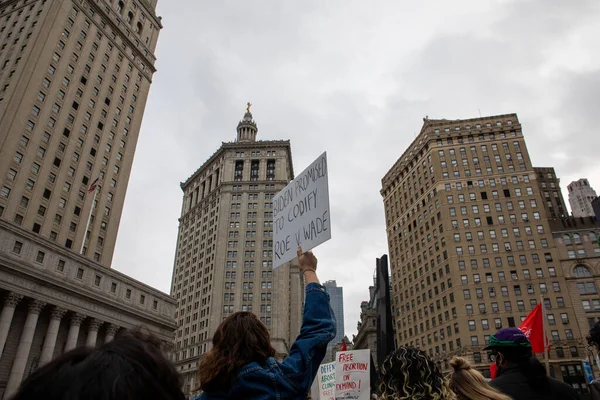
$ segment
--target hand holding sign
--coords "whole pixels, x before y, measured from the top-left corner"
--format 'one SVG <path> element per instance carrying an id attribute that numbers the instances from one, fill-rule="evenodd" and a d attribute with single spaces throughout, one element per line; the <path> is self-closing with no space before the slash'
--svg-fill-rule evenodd
<path id="1" fill-rule="evenodd" d="M 312 282 L 319 283 L 316 273 L 317 263 L 317 259 L 311 251 L 304 253 L 300 245 L 297 250 L 297 255 L 299 263 L 299 267 L 304 275 L 307 284 Z"/>

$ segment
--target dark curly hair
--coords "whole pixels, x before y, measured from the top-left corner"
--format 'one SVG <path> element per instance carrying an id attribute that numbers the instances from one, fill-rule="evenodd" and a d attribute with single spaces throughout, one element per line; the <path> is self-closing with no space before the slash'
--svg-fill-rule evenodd
<path id="1" fill-rule="evenodd" d="M 380 375 L 378 391 L 382 400 L 454 400 L 455 396 L 449 387 L 449 382 L 444 377 L 437 364 L 430 359 L 424 351 L 405 346 L 399 348 L 387 356 L 380 368 Z"/>

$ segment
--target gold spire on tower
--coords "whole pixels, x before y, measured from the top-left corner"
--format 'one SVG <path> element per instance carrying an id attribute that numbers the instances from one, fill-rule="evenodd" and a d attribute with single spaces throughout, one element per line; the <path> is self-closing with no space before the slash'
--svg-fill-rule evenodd
<path id="1" fill-rule="evenodd" d="M 250 113 L 250 109 L 252 105 L 249 101 L 247 104 L 247 109 L 245 110 L 249 113 Z"/>

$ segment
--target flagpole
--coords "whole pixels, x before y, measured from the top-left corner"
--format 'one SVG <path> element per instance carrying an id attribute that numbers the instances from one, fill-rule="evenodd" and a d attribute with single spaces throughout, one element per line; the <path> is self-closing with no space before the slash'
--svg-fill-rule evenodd
<path id="1" fill-rule="evenodd" d="M 80 254 L 83 254 L 84 245 L 87 238 L 87 231 L 88 231 L 91 220 L 92 214 L 94 207 L 95 202 L 97 193 L 98 191 L 98 187 L 94 188 L 94 194 L 91 207 L 90 210 L 85 229 L 81 247 Z"/>
<path id="2" fill-rule="evenodd" d="M 546 312 L 544 300 L 543 295 L 541 297 L 541 302 L 543 321 L 542 320 L 543 334 L 543 344 L 544 350 L 545 366 L 547 375 L 551 375 L 550 374 L 549 355 L 548 348 L 546 332 Z"/>

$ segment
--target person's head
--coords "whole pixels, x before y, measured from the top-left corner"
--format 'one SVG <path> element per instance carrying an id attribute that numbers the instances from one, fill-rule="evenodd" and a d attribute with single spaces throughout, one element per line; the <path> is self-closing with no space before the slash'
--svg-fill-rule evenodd
<path id="1" fill-rule="evenodd" d="M 160 341 L 140 332 L 130 332 L 117 337 L 112 341 L 96 348 L 82 347 L 68 352 L 38 369 L 23 382 L 18 391 L 10 400 L 51 400 L 74 399 L 105 400 L 145 400 L 149 399 L 166 400 L 185 400 L 182 390 L 182 382 L 177 371 L 161 350 Z"/>
<path id="2" fill-rule="evenodd" d="M 586 338 L 588 342 L 588 344 L 596 349 L 596 351 L 600 352 L 600 322 L 596 322 L 594 326 L 590 329 L 588 336 Z"/>
<path id="3" fill-rule="evenodd" d="M 509 367 L 517 367 L 522 374 L 525 375 L 530 386 L 540 391 L 546 391 L 548 387 L 546 371 L 544 367 L 532 353 L 532 347 L 530 341 L 520 329 L 516 328 L 502 328 L 495 335 L 491 335 L 490 344 L 483 350 L 491 350 L 494 357 L 497 368 L 497 375 L 499 376 Z"/>
<path id="4" fill-rule="evenodd" d="M 270 337 L 267 327 L 253 314 L 249 312 L 238 312 L 225 319 L 218 327 L 213 337 L 213 348 L 203 357 L 198 370 L 198 377 L 200 381 L 200 388 L 204 391 L 210 391 L 221 390 L 227 387 L 235 378 L 236 370 L 252 362 L 264 364 L 268 358 L 275 356 L 275 351 L 270 342 Z"/>
<path id="5" fill-rule="evenodd" d="M 510 397 L 504 395 L 490 386 L 481 373 L 474 369 L 465 359 L 459 357 L 455 357 L 449 362 L 453 370 L 450 379 L 450 387 L 456 395 L 458 400 L 510 400 Z"/>
<path id="6" fill-rule="evenodd" d="M 380 398 L 385 400 L 392 399 L 407 399 L 450 400 L 455 398 L 437 364 L 430 359 L 425 352 L 412 347 L 400 347 L 388 355 L 380 367 L 380 376 L 378 388 Z"/>

